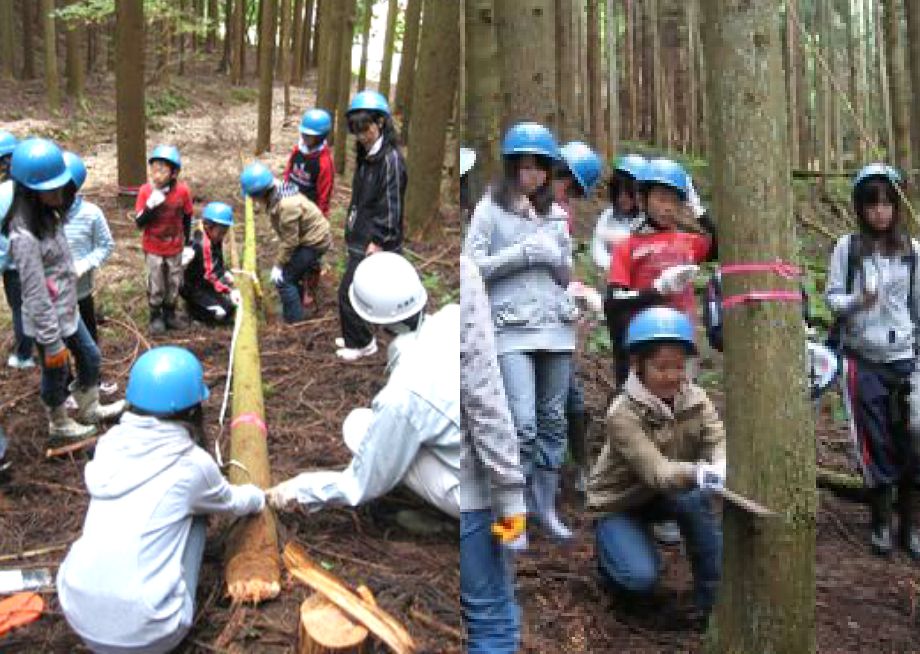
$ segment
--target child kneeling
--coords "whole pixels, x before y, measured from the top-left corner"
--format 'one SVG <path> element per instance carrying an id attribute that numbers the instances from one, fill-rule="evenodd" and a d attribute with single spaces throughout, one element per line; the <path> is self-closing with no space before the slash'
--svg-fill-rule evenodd
<path id="1" fill-rule="evenodd" d="M 648 594 L 656 584 L 661 570 L 660 556 L 651 531 L 652 524 L 664 520 L 676 520 L 686 542 L 694 578 L 696 606 L 704 616 L 712 610 L 721 574 L 722 535 L 719 517 L 714 512 L 709 491 L 722 487 L 725 475 L 725 441 L 723 425 L 704 390 L 688 381 L 686 368 L 689 356 L 696 354 L 692 323 L 684 314 L 671 308 L 657 307 L 641 311 L 629 324 L 625 344 L 632 367 L 623 392 L 615 398 L 607 414 L 607 441 L 590 475 L 587 498 L 589 510 L 600 516 L 596 524 L 597 552 L 601 576 L 626 595 Z"/>
<path id="2" fill-rule="evenodd" d="M 209 324 L 229 324 L 233 322 L 236 307 L 240 301 L 238 291 L 233 288 L 233 276 L 225 267 L 222 245 L 227 232 L 233 224 L 233 212 L 229 205 L 219 202 L 210 202 L 202 212 L 203 228 L 194 232 L 192 239 L 193 258 L 185 269 L 180 294 L 185 301 L 188 314 L 192 319 Z"/>
<path id="3" fill-rule="evenodd" d="M 129 409 L 118 424 L 99 440 L 93 461 L 86 465 L 85 479 L 91 497 L 81 537 L 72 545 L 57 575 L 58 596 L 67 622 L 94 653 L 151 654 L 173 651 L 185 637 L 193 624 L 196 591 L 205 544 L 207 513 L 231 513 L 237 516 L 261 512 L 265 502 L 263 490 L 253 485 L 231 486 L 224 478 L 214 460 L 198 444 L 203 434 L 202 404 L 210 394 L 204 384 L 201 364 L 190 351 L 169 345 L 149 350 L 134 363 L 126 389 Z"/>

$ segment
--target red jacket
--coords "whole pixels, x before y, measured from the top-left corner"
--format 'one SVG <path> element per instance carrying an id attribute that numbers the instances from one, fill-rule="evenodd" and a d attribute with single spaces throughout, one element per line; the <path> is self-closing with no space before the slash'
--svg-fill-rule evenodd
<path id="1" fill-rule="evenodd" d="M 609 285 L 635 290 L 646 290 L 651 288 L 654 281 L 665 269 L 679 265 L 700 263 L 705 261 L 711 246 L 711 240 L 706 236 L 685 232 L 669 231 L 650 234 L 634 234 L 618 244 L 612 251 L 608 280 Z M 682 293 L 668 296 L 670 300 L 669 305 L 687 314 L 692 320 L 696 319 L 696 300 L 693 287 L 689 286 Z"/>
<path id="2" fill-rule="evenodd" d="M 295 184 L 300 192 L 317 205 L 326 217 L 329 212 L 329 206 L 334 184 L 334 169 L 332 157 L 328 145 L 324 142 L 319 150 L 307 154 L 302 151 L 299 145 L 294 147 L 290 155 L 283 175 L 284 181 Z"/>
<path id="3" fill-rule="evenodd" d="M 170 257 L 181 253 L 187 239 L 186 226 L 194 211 L 190 191 L 184 183 L 176 182 L 166 196 L 164 202 L 153 210 L 154 218 L 143 228 L 142 247 L 145 252 L 164 257 Z M 140 188 L 135 207 L 136 213 L 139 216 L 147 211 L 146 204 L 153 190 L 151 184 L 147 183 Z"/>

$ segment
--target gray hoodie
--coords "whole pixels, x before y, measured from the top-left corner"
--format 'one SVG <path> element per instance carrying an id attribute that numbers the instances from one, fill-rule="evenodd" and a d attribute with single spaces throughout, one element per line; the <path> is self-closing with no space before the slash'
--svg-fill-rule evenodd
<path id="1" fill-rule="evenodd" d="M 493 331 L 489 308 L 482 281 L 474 264 L 465 256 L 460 257 L 461 286 L 460 324 L 460 403 L 463 444 L 461 459 L 461 511 L 477 511 L 491 508 L 498 517 L 507 517 L 525 512 L 523 493 L 525 482 L 520 463 L 516 434 L 508 406 L 496 357 Z"/>
<path id="2" fill-rule="evenodd" d="M 264 505 L 264 493 L 254 485 L 232 486 L 225 480 L 213 459 L 192 441 L 186 428 L 179 423 L 126 413 L 118 424 L 99 440 L 93 460 L 85 468 L 85 481 L 91 497 L 81 537 L 72 545 L 57 574 L 58 595 L 66 620 L 78 635 L 94 643 L 119 648 L 139 648 L 175 636 L 177 645 L 190 628 L 193 620 L 195 588 L 186 588 L 181 562 L 194 514 L 226 512 L 239 516 L 260 511 Z"/>
<path id="3" fill-rule="evenodd" d="M 576 344 L 575 322 L 579 313 L 573 300 L 566 291 L 572 268 L 571 240 L 568 233 L 565 213 L 557 204 L 552 205 L 549 215 L 539 216 L 529 206 L 518 214 L 507 212 L 492 200 L 492 192 L 487 192 L 475 209 L 463 252 L 475 262 L 486 285 L 496 332 L 497 351 L 499 355 L 511 352 L 540 351 L 572 352 Z M 544 263 L 532 254 L 530 244 L 535 238 L 553 243 L 559 255 L 555 265 Z"/>
<path id="4" fill-rule="evenodd" d="M 846 293 L 847 261 L 852 236 L 846 234 L 837 241 L 831 258 L 825 295 L 829 307 L 835 316 L 843 318 L 842 343 L 868 360 L 883 363 L 914 358 L 915 327 L 908 303 L 910 284 L 910 264 L 908 255 L 889 257 L 878 254 L 864 258 L 854 272 L 851 293 Z M 862 308 L 860 302 L 866 286 L 867 277 L 877 279 L 878 300 L 872 307 Z M 917 270 L 914 276 L 914 315 L 920 315 L 920 279 Z M 919 246 L 913 239 L 910 244 L 916 252 Z"/>

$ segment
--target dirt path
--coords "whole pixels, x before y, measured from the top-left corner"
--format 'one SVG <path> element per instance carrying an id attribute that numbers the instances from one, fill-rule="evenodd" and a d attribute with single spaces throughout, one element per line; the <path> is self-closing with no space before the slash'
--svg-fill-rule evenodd
<path id="1" fill-rule="evenodd" d="M 385 350 L 367 362 L 347 367 L 334 359 L 332 342 L 338 331 L 335 291 L 341 240 L 341 216 L 349 195 L 350 172 L 337 180 L 332 215 L 337 246 L 327 259 L 328 270 L 318 319 L 292 328 L 278 322 L 275 293 L 268 290 L 265 301 L 268 317 L 260 332 L 266 407 L 274 478 L 277 482 L 305 469 L 343 466 L 350 458 L 339 433 L 343 418 L 355 406 L 366 406 L 384 382 Z M 367 584 L 381 605 L 404 621 L 425 652 L 460 652 L 459 643 L 445 633 L 459 627 L 459 566 L 457 525 L 444 520 L 441 532 L 422 537 L 407 532 L 393 518 L 399 509 L 422 507 L 410 494 L 399 491 L 360 510 L 333 510 L 311 515 L 296 513 L 280 516 L 281 540 L 297 539 L 328 568 L 354 585 Z M 106 317 L 101 336 L 105 379 L 119 382 L 122 392 L 132 360 L 150 343 L 174 343 L 188 347 L 203 359 L 208 384 L 222 392 L 230 330 L 195 328 L 183 334 L 160 339 L 147 337 L 142 257 L 136 230 L 116 203 L 114 125 L 111 87 L 100 83 L 92 116 L 82 121 L 35 116 L 29 108 L 39 106 L 35 87 L 15 87 L 23 106 L 10 102 L 0 108 L 0 127 L 16 132 L 53 134 L 84 155 L 90 173 L 86 193 L 106 211 L 118 248 L 97 279 L 97 299 Z M 3 366 L 0 370 L 0 415 L 11 441 L 11 458 L 16 462 L 8 480 L 0 486 L 0 555 L 71 542 L 79 535 L 87 501 L 81 480 L 86 454 L 45 461 L 45 429 L 37 392 L 39 374 L 14 372 Z M 248 162 L 255 138 L 256 111 L 254 89 L 229 92 L 223 81 L 203 69 L 178 82 L 195 94 L 192 107 L 157 119 L 161 129 L 148 135 L 148 146 L 171 141 L 181 149 L 184 166 L 182 176 L 192 189 L 197 211 L 212 199 L 230 202 L 242 216 L 238 182 L 241 158 Z M 180 652 L 289 652 L 294 646 L 299 603 L 309 594 L 303 586 L 286 579 L 281 598 L 262 607 L 233 609 L 222 596 L 221 555 L 227 521 L 212 518 L 199 591 L 195 627 Z M 83 652 L 64 622 L 54 594 L 48 594 L 49 610 L 40 621 L 4 639 L 3 652 Z M 276 90 L 271 154 L 260 158 L 279 173 L 296 137 L 297 118 L 313 99 L 312 90 L 292 89 L 293 116 L 282 125 L 281 92 Z M 456 253 L 421 244 L 410 244 L 411 250 L 429 262 L 425 270 L 433 297 L 440 298 L 457 286 Z M 259 220 L 260 259 L 266 275 L 274 249 L 265 220 Z M 218 399 L 209 405 L 208 449 L 217 437 Z M 57 567 L 64 551 L 26 561 L 28 567 Z M 0 302 L 0 343 L 9 346 L 8 309 Z M 456 225 L 447 225 L 448 233 L 460 233 Z"/>

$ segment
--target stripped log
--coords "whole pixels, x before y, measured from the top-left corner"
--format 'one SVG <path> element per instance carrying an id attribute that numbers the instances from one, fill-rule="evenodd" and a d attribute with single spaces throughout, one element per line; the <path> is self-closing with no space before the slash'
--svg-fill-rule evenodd
<path id="1" fill-rule="evenodd" d="M 241 295 L 241 315 L 232 365 L 233 388 L 230 457 L 240 465 L 231 466 L 228 475 L 232 484 L 252 483 L 267 489 L 271 482 L 267 443 L 267 429 L 265 425 L 258 337 L 258 319 L 256 309 L 256 243 L 252 201 L 246 198 L 243 268 L 248 274 L 236 275 L 236 283 Z M 273 513 L 267 508 L 259 514 L 241 519 L 233 527 L 227 540 L 225 571 L 228 594 L 234 603 L 256 603 L 276 597 L 280 591 L 280 563 L 276 525 Z"/>

